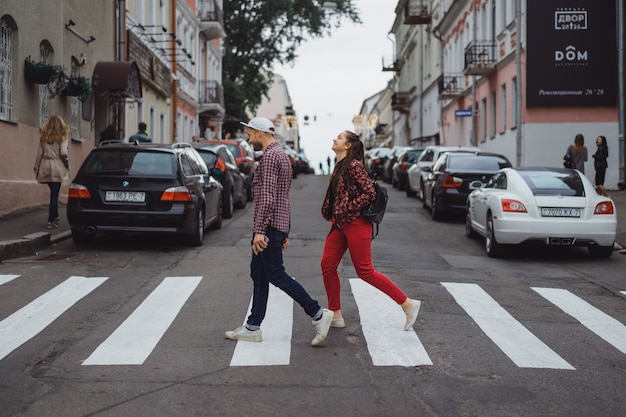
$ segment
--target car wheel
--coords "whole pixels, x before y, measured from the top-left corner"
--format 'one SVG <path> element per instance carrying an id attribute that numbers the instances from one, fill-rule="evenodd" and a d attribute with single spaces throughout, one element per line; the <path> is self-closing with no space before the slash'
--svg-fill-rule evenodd
<path id="1" fill-rule="evenodd" d="M 472 228 L 471 223 L 471 216 L 469 210 L 469 206 L 466 210 L 465 223 L 465 232 L 467 237 L 472 239 L 473 238 L 477 237 L 477 235 L 476 231 Z"/>
<path id="2" fill-rule="evenodd" d="M 412 191 L 410 187 L 411 186 L 407 184 L 406 187 L 406 196 L 409 197 L 414 197 L 416 196 L 416 192 Z"/>
<path id="3" fill-rule="evenodd" d="M 434 193 L 433 194 L 431 198 L 431 216 L 432 220 L 436 221 L 441 220 L 441 213 L 438 209 L 437 211 L 436 197 Z"/>
<path id="4" fill-rule="evenodd" d="M 488 257 L 497 257 L 501 255 L 502 250 L 502 246 L 496 241 L 493 220 L 490 212 L 487 219 L 486 228 L 485 247 Z"/>
<path id="5" fill-rule="evenodd" d="M 246 207 L 248 200 L 247 193 L 244 189 L 242 192 L 242 195 L 240 201 L 237 203 L 236 208 L 240 209 L 244 209 Z"/>
<path id="6" fill-rule="evenodd" d="M 394 178 L 392 178 L 391 185 L 392 183 L 392 187 L 397 188 L 399 188 L 399 184 L 397 180 Z"/>
<path id="7" fill-rule="evenodd" d="M 194 233 L 190 237 L 189 241 L 190 245 L 195 246 L 200 246 L 203 244 L 204 234 L 204 211 L 203 207 L 199 207 L 196 218 L 195 229 Z"/>
<path id="8" fill-rule="evenodd" d="M 218 230 L 216 229 L 221 229 L 222 226 L 223 216 L 221 205 L 219 205 L 218 210 L 218 214 L 217 218 L 211 225 L 211 229 Z"/>
<path id="9" fill-rule="evenodd" d="M 230 189 L 223 194 L 223 205 L 222 209 L 223 215 L 226 218 L 232 218 L 234 209 L 233 198 L 233 191 L 234 190 Z"/>
<path id="10" fill-rule="evenodd" d="M 425 199 L 424 190 L 424 185 L 422 180 L 420 180 L 419 198 L 423 203 Z"/>
<path id="11" fill-rule="evenodd" d="M 78 245 L 84 244 L 88 244 L 94 241 L 95 235 L 94 233 L 84 233 L 74 229 L 72 229 L 71 232 L 71 236 L 74 243 Z"/>
<path id="12" fill-rule="evenodd" d="M 589 255 L 593 258 L 603 258 L 605 259 L 611 257 L 611 256 L 613 252 L 613 246 L 607 246 L 589 245 L 588 248 Z"/>

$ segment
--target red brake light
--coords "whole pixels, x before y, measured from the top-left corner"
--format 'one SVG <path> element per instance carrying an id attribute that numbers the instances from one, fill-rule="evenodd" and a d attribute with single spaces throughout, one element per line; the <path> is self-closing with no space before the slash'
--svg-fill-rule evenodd
<path id="1" fill-rule="evenodd" d="M 505 212 L 511 212 L 526 213 L 527 211 L 525 206 L 520 202 L 516 200 L 506 199 L 501 200 L 502 210 Z"/>
<path id="2" fill-rule="evenodd" d="M 403 162 L 400 167 L 400 170 L 404 172 L 407 172 L 408 170 L 408 166 L 406 162 Z"/>
<path id="3" fill-rule="evenodd" d="M 445 188 L 457 188 L 461 186 L 463 182 L 463 180 L 459 178 L 451 176 L 452 175 L 446 175 L 443 180 L 442 185 Z"/>
<path id="4" fill-rule="evenodd" d="M 160 199 L 162 201 L 185 202 L 193 201 L 191 194 L 186 187 L 182 186 L 175 187 L 169 188 L 164 191 Z"/>
<path id="5" fill-rule="evenodd" d="M 604 201 L 597 204 L 594 210 L 594 214 L 614 214 L 614 207 L 612 202 L 610 201 Z"/>
<path id="6" fill-rule="evenodd" d="M 226 167 L 224 162 L 222 158 L 220 157 L 218 157 L 215 166 L 215 168 L 221 169 L 223 171 L 221 172 L 226 172 Z"/>
<path id="7" fill-rule="evenodd" d="M 72 183 L 69 188 L 68 193 L 68 198 L 86 199 L 91 198 L 91 196 L 89 190 L 85 186 L 78 184 Z"/>

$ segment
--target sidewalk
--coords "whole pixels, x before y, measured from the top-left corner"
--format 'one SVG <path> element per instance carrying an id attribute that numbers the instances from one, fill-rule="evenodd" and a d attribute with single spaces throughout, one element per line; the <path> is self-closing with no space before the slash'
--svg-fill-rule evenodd
<path id="1" fill-rule="evenodd" d="M 46 229 L 47 219 L 47 205 L 34 208 L 0 217 L 0 261 L 25 256 L 31 256 L 36 252 L 52 244 L 71 237 L 70 229 L 67 222 L 65 205 L 59 204 L 59 213 L 61 222 L 58 228 L 50 230 Z M 615 202 L 617 208 L 618 220 L 616 240 L 616 249 L 622 251 L 626 249 L 626 190 L 619 191 L 609 191 L 609 195 Z"/>

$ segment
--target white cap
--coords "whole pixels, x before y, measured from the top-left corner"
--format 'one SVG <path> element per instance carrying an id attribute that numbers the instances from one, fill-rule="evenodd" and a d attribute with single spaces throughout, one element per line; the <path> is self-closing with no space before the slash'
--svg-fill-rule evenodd
<path id="1" fill-rule="evenodd" d="M 252 119 L 247 123 L 239 122 L 243 125 L 256 130 L 274 135 L 275 133 L 275 127 L 273 123 L 268 119 L 264 117 L 256 117 Z"/>

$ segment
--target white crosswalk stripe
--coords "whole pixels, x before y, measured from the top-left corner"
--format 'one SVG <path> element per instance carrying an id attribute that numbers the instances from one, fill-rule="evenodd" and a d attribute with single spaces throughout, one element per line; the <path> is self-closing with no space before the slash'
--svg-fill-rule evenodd
<path id="1" fill-rule="evenodd" d="M 36 299 L 0 322 L 0 360 L 40 332 L 76 303 L 108 279 L 107 277 L 85 277 L 73 276 Z"/>
<path id="2" fill-rule="evenodd" d="M 403 326 L 406 319 L 401 307 L 382 292 L 360 279 L 350 279 L 350 283 L 359 311 L 361 324 L 369 353 L 375 366 L 409 366 L 432 365 L 432 362 L 414 330 L 404 331 Z"/>
<path id="3" fill-rule="evenodd" d="M 487 335 L 517 366 L 525 368 L 575 369 L 535 336 L 503 308 L 477 284 L 461 283 L 441 283 L 452 295 L 456 301 Z"/>
<path id="4" fill-rule="evenodd" d="M 620 322 L 565 289 L 549 288 L 541 288 L 533 287 L 532 289 L 565 312 L 577 320 L 583 325 L 626 355 L 626 327 Z"/>
<path id="5" fill-rule="evenodd" d="M 235 366 L 255 366 L 286 365 L 290 363 L 292 329 L 293 325 L 293 300 L 281 290 L 270 285 L 267 310 L 262 326 L 262 335 L 263 339 L 262 343 L 255 342 L 237 341 L 230 365 Z M 244 323 L 250 313 L 252 298 L 247 313 Z"/>
<path id="6" fill-rule="evenodd" d="M 626 291 L 620 291 L 620 293 L 626 296 Z"/>
<path id="7" fill-rule="evenodd" d="M 201 276 L 189 276 L 187 277 L 167 277 L 117 329 L 84 361 L 82 365 L 140 365 L 145 361 L 176 317 L 180 310 L 201 280 Z"/>
<path id="8" fill-rule="evenodd" d="M 14 279 L 19 277 L 19 275 L 4 275 L 0 274 L 0 285 L 2 285 Z"/>

